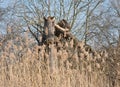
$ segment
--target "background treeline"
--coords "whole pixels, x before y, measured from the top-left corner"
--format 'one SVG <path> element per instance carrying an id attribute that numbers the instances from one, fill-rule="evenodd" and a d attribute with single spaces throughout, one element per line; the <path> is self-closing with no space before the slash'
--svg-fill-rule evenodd
<path id="1" fill-rule="evenodd" d="M 62 87 L 116 87 L 120 87 L 120 53 L 119 55 L 120 49 L 120 1 L 118 0 L 60 0 L 15 0 L 9 1 L 10 3 L 4 7 L 2 4 L 4 3 L 4 0 L 0 2 L 0 59 L 0 86 L 3 87 L 15 87 L 13 86 L 22 87 Z M 56 74 L 50 74 L 49 69 L 49 65 L 44 58 L 48 58 L 48 55 L 43 55 L 45 54 L 44 50 L 44 46 L 42 47 L 38 46 L 38 42 L 40 41 L 41 37 L 41 31 L 43 31 L 43 26 L 44 22 L 43 17 L 46 16 L 55 16 L 57 22 L 62 19 L 66 19 L 70 23 L 71 27 L 71 33 L 76 36 L 80 40 L 84 40 L 86 44 L 88 44 L 96 51 L 98 55 L 93 57 L 89 59 L 89 57 L 83 58 L 79 60 L 79 63 L 73 62 L 72 65 L 66 62 L 66 67 L 62 59 L 60 64 L 60 68 L 58 69 Z M 68 68 L 75 64 L 76 68 Z M 42 49 L 41 53 L 38 54 L 38 49 Z M 65 53 L 66 50 L 62 50 L 62 53 Z M 80 55 L 83 56 L 83 53 Z"/>

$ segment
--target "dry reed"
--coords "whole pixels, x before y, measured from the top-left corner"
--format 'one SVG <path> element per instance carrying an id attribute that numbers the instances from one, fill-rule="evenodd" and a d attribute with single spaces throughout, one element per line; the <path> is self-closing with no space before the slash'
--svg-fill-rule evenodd
<path id="1" fill-rule="evenodd" d="M 16 37 L 17 39 L 12 40 L 2 43 L 1 42 L 0 53 L 0 87 L 120 87 L 120 58 L 119 54 L 120 50 L 116 49 L 111 49 L 114 50 L 116 54 L 111 53 L 110 54 L 108 50 L 108 55 L 102 56 L 100 56 L 97 52 L 96 56 L 91 55 L 86 51 L 84 49 L 83 42 L 78 46 L 82 47 L 78 50 L 77 48 L 75 51 L 73 49 L 71 50 L 74 44 L 72 40 L 70 42 L 66 42 L 64 46 L 67 46 L 67 49 L 64 47 L 58 51 L 56 47 L 55 48 L 56 52 L 54 56 L 56 56 L 56 59 L 54 59 L 55 63 L 55 68 L 54 73 L 51 73 L 50 69 L 49 60 L 49 54 L 47 49 L 48 45 L 36 46 L 34 40 L 29 39 L 29 36 L 28 38 L 27 34 L 25 39 L 21 37 L 21 38 Z M 18 41 L 19 39 L 19 43 L 17 43 Z M 60 43 L 58 44 L 62 44 L 64 43 Z M 40 50 L 38 53 L 38 49 Z"/>

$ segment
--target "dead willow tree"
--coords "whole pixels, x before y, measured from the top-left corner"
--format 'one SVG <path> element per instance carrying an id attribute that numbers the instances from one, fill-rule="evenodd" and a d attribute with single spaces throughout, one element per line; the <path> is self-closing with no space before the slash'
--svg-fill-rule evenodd
<path id="1" fill-rule="evenodd" d="M 54 17 L 50 17 L 46 18 L 44 16 L 44 32 L 42 36 L 42 42 L 44 42 L 48 39 L 51 39 L 51 44 L 49 44 L 49 60 L 50 72 L 53 72 L 55 68 L 55 64 L 54 59 L 55 61 L 54 50 L 54 46 L 53 41 L 54 43 L 54 38 L 55 24 L 55 18 Z"/>
<path id="2" fill-rule="evenodd" d="M 45 18 L 47 17 L 44 17 L 44 28 L 42 36 L 42 42 L 40 43 L 47 45 L 48 45 L 49 53 L 48 52 L 49 56 L 49 60 L 50 72 L 54 72 L 55 68 L 55 61 L 57 58 L 57 56 L 55 55 L 57 52 L 56 48 L 55 47 L 55 43 L 54 45 L 55 41 L 55 37 L 58 36 L 59 38 L 58 34 L 59 36 L 59 33 L 63 34 L 64 37 L 65 32 L 68 32 L 69 31 L 68 26 L 68 25 L 67 21 L 63 20 L 61 21 L 57 24 L 55 24 L 55 17 L 48 16 L 50 17 Z"/>
<path id="3" fill-rule="evenodd" d="M 70 28 L 71 28 L 68 22 L 64 19 L 63 19 L 57 23 L 55 23 L 55 17 L 48 16 L 47 19 L 45 16 L 44 19 L 44 26 L 41 28 L 43 28 L 42 31 L 37 31 L 42 34 L 40 35 L 42 36 L 37 36 L 28 25 L 28 28 L 29 30 L 32 35 L 36 40 L 39 46 L 41 46 L 41 47 L 45 45 L 45 50 L 47 51 L 46 54 L 50 57 L 47 57 L 47 60 L 49 60 L 50 72 L 52 72 L 56 69 L 58 64 L 57 64 L 56 60 L 57 62 L 57 55 L 54 54 L 57 54 L 60 49 L 63 49 L 57 44 L 61 44 L 61 45 L 65 46 L 65 43 L 69 43 L 72 39 L 73 40 L 74 46 L 71 46 L 74 48 L 71 49 L 73 49 L 78 46 L 77 45 L 78 40 L 70 33 Z M 42 39 L 41 40 L 38 38 L 42 37 Z M 38 47 L 38 49 L 40 53 L 40 49 Z M 66 47 L 62 47 L 64 48 Z"/>

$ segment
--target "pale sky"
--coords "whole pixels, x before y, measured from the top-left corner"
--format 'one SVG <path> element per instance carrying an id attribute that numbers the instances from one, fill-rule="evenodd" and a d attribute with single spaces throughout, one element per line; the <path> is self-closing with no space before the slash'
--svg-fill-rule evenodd
<path id="1" fill-rule="evenodd" d="M 3 7 L 4 8 L 11 5 L 14 0 L 0 0 L 0 7 Z"/>

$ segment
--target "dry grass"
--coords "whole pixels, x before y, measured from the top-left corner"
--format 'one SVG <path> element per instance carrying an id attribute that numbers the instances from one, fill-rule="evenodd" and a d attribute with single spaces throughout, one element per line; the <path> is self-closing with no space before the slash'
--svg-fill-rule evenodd
<path id="1" fill-rule="evenodd" d="M 120 58 L 119 54 L 120 50 L 116 48 L 111 50 L 114 50 L 115 54 L 111 53 L 108 53 L 104 52 L 100 54 L 99 55 L 96 51 L 94 55 L 94 56 L 90 53 L 84 50 L 83 43 L 81 43 L 80 48 L 74 53 L 73 50 L 70 50 L 70 48 L 60 49 L 56 54 L 56 59 L 54 59 L 55 65 L 54 69 L 55 68 L 53 73 L 51 73 L 49 62 L 50 62 L 49 58 L 49 54 L 47 49 L 47 46 L 38 46 L 34 45 L 34 40 L 28 38 L 27 36 L 23 41 L 23 37 L 17 37 L 13 40 L 9 40 L 3 43 L 0 47 L 0 87 L 120 87 Z M 73 42 L 71 43 L 67 43 L 72 45 L 69 46 L 72 47 Z M 73 53 L 76 54 L 71 57 L 72 52 Z M 39 54 L 38 52 L 38 47 L 40 50 Z M 110 52 L 112 51 L 107 51 Z"/>

